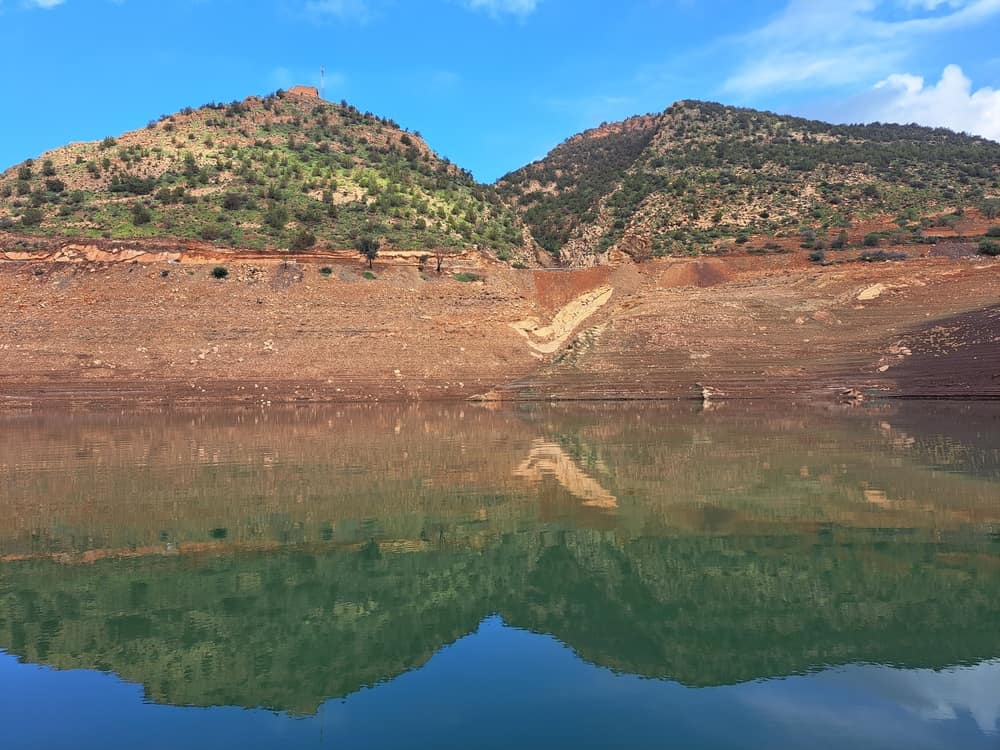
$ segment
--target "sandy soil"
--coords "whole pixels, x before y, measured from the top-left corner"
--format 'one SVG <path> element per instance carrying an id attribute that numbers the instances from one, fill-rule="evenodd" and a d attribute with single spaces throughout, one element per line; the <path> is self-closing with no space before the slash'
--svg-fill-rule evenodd
<path id="1" fill-rule="evenodd" d="M 418 270 L 415 259 L 400 253 L 376 264 L 374 280 L 365 279 L 359 258 L 346 252 L 279 257 L 164 244 L 143 246 L 102 244 L 69 249 L 8 248 L 0 263 L 0 403 L 10 408 L 64 401 L 93 404 L 134 403 L 346 401 L 467 398 L 542 399 L 619 398 L 757 398 L 793 393 L 837 399 L 843 390 L 917 396 L 1000 396 L 1000 261 L 978 257 L 931 257 L 891 263 L 814 266 L 798 255 L 738 256 L 692 261 L 667 260 L 572 271 L 514 270 L 471 257 L 453 259 L 443 275 Z M 475 270 L 484 280 L 463 283 L 452 276 L 457 270 Z M 213 264 L 224 264 L 230 274 L 224 281 L 211 277 Z"/>
<path id="2" fill-rule="evenodd" d="M 586 324 L 596 326 L 578 335 L 562 354 L 528 378 L 506 386 L 514 393 L 542 398 L 662 398 L 699 397 L 709 391 L 713 399 L 775 397 L 791 393 L 830 398 L 852 389 L 871 395 L 1000 397 L 1000 313 L 1000 263 L 983 259 L 920 259 L 907 262 L 816 267 L 785 255 L 765 258 L 731 258 L 714 262 L 710 272 L 702 261 L 649 263 L 641 267 L 642 282 Z M 690 286 L 677 286 L 680 278 L 688 278 Z"/>

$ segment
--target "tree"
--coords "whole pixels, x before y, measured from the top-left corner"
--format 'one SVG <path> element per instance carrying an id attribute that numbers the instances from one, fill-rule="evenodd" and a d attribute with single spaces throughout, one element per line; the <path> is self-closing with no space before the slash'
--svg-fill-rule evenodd
<path id="1" fill-rule="evenodd" d="M 312 232 L 307 229 L 302 229 L 293 236 L 290 246 L 290 250 L 294 252 L 303 252 L 313 247 L 316 243 L 316 237 Z"/>
<path id="2" fill-rule="evenodd" d="M 369 269 L 372 269 L 374 260 L 377 257 L 380 246 L 380 241 L 372 237 L 364 237 L 359 239 L 356 246 L 358 250 L 368 261 Z"/>
<path id="3" fill-rule="evenodd" d="M 275 203 L 268 208 L 263 217 L 264 223 L 276 231 L 282 231 L 289 218 L 287 209 L 283 205 Z"/>
<path id="4" fill-rule="evenodd" d="M 24 227 L 32 227 L 40 225 L 44 218 L 43 212 L 37 208 L 26 208 L 21 216 L 21 222 Z"/>
<path id="5" fill-rule="evenodd" d="M 444 248 L 439 247 L 435 249 L 436 271 L 439 275 L 442 271 L 442 265 L 444 258 L 446 254 Z"/>
<path id="6" fill-rule="evenodd" d="M 152 215 L 149 209 L 144 205 L 136 201 L 131 208 L 133 225 L 138 226 L 150 223 Z"/>
<path id="7" fill-rule="evenodd" d="M 151 177 L 147 178 L 142 178 L 133 174 L 126 173 L 119 175 L 115 175 L 109 183 L 109 191 L 113 193 L 121 193 L 139 195 L 148 195 L 152 193 L 156 187 L 157 183 L 156 179 Z"/>
<path id="8" fill-rule="evenodd" d="M 243 192 L 235 191 L 226 193 L 223 197 L 222 202 L 223 208 L 228 211 L 234 211 L 244 209 L 250 202 L 250 196 Z"/>

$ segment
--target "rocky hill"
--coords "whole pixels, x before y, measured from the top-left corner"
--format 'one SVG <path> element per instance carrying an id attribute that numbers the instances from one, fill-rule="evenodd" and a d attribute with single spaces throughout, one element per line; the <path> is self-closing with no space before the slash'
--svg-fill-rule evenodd
<path id="1" fill-rule="evenodd" d="M 314 88 L 298 87 L 269 96 L 191 109 L 152 122 L 144 129 L 99 142 L 70 144 L 0 173 L 0 231 L 39 236 L 121 239 L 162 238 L 197 240 L 248 250 L 348 248 L 364 235 L 380 239 L 385 248 L 480 250 L 505 262 L 529 263 L 539 245 L 567 265 L 588 265 L 600 260 L 730 251 L 739 246 L 762 253 L 777 249 L 836 250 L 866 245 L 923 243 L 935 228 L 950 231 L 972 215 L 980 235 L 1000 213 L 1000 144 L 942 129 L 892 125 L 842 126 L 701 102 L 681 101 L 663 112 L 605 125 L 570 138 L 544 158 L 504 177 L 494 186 L 481 185 L 466 171 L 437 156 L 420 137 L 385 119 L 321 99 Z"/>
<path id="2" fill-rule="evenodd" d="M 1000 144 L 942 129 L 893 125 L 842 126 L 709 103 L 683 101 L 656 115 L 642 116 L 590 130 L 567 140 L 544 158 L 502 178 L 497 185 L 502 196 L 521 213 L 540 245 L 570 263 L 617 250 L 637 258 L 718 250 L 760 238 L 795 237 L 808 249 L 839 249 L 847 243 L 842 231 L 873 222 L 893 244 L 922 240 L 922 231 L 937 225 L 953 226 L 967 209 L 976 207 L 987 220 L 996 218 L 999 208 Z"/>
<path id="3" fill-rule="evenodd" d="M 349 248 L 364 234 L 382 239 L 383 246 L 410 249 L 445 247 L 455 249 L 481 248 L 507 261 L 516 258 L 526 239 L 520 219 L 499 200 L 493 188 L 477 184 L 470 174 L 436 155 L 417 133 L 406 132 L 394 123 L 346 105 L 324 102 L 314 88 L 298 87 L 287 92 L 228 104 L 211 104 L 160 118 L 141 130 L 99 142 L 70 144 L 0 173 L 0 230 L 31 234 L 107 238 L 167 237 L 199 239 L 241 248 L 306 250 L 315 244 Z"/>

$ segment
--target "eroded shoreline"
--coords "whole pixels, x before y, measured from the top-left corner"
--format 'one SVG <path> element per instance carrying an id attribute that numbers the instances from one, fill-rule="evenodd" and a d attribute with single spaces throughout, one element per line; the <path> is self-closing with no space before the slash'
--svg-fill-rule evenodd
<path id="1" fill-rule="evenodd" d="M 126 256 L 116 263 L 84 257 L 23 259 L 0 263 L 4 322 L 0 328 L 0 407 L 31 408 L 60 403 L 96 406 L 394 401 L 481 400 L 836 399 L 849 392 L 892 398 L 1000 398 L 1000 262 L 984 258 L 923 258 L 894 263 L 817 266 L 795 256 L 676 259 L 575 270 L 517 270 L 472 258 L 437 275 L 403 255 L 376 264 L 374 279 L 365 278 L 363 265 L 348 256 L 204 257 Z M 215 280 L 210 270 L 224 262 L 228 277 Z"/>

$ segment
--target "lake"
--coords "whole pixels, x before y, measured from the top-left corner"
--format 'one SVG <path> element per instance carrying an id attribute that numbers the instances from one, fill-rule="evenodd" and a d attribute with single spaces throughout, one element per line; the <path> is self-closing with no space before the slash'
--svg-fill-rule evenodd
<path id="1" fill-rule="evenodd" d="M 549 405 L 384 405 L 207 412 L 7 414 L 0 422 L 0 747 L 19 748 L 769 748 L 997 748 L 1000 744 L 1000 402 L 895 402 L 854 409 L 731 403 L 708 409 L 689 404 Z"/>

